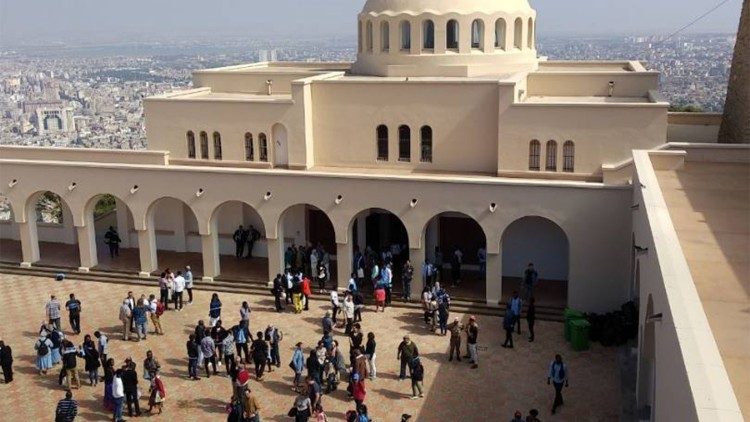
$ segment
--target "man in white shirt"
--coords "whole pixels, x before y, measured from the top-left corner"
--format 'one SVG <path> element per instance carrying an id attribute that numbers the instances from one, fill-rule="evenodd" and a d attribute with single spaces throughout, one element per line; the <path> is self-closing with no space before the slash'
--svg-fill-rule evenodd
<path id="1" fill-rule="evenodd" d="M 193 300 L 193 275 L 190 266 L 186 266 L 186 269 L 184 274 L 185 282 L 185 286 L 187 290 L 188 294 L 188 304 L 192 304 Z"/>
<path id="2" fill-rule="evenodd" d="M 352 273 L 348 283 L 348 290 L 353 293 L 357 291 L 358 289 L 357 283 L 356 280 L 356 273 Z"/>
<path id="3" fill-rule="evenodd" d="M 330 295 L 332 306 L 332 320 L 334 325 L 337 323 L 336 318 L 339 311 L 340 305 L 339 297 L 338 292 L 334 289 L 330 291 Z"/>
<path id="4" fill-rule="evenodd" d="M 181 271 L 178 271 L 173 283 L 174 283 L 174 306 L 177 311 L 181 311 L 183 307 L 183 292 L 185 288 L 186 284 L 186 280 L 183 276 Z"/>
<path id="5" fill-rule="evenodd" d="M 115 376 L 113 380 L 112 389 L 113 397 L 115 402 L 114 415 L 114 421 L 119 422 L 123 421 L 122 412 L 123 414 L 123 405 L 125 396 L 123 383 L 121 378 L 123 370 L 119 369 L 115 372 Z"/>

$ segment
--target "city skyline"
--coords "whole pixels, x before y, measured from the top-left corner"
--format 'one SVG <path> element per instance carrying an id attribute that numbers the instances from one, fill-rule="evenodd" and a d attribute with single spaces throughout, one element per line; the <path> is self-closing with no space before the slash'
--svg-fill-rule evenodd
<path id="1" fill-rule="evenodd" d="M 83 43 L 137 42 L 148 40 L 199 40 L 229 37 L 268 38 L 301 38 L 340 36 L 354 36 L 356 28 L 352 19 L 364 1 L 332 0 L 321 3 L 304 3 L 297 0 L 281 0 L 266 4 L 261 4 L 229 0 L 210 7 L 194 0 L 151 2 L 136 0 L 128 3 L 130 7 L 114 10 L 110 4 L 85 0 L 63 3 L 39 0 L 34 13 L 29 13 L 27 4 L 19 0 L 7 0 L 0 3 L 0 47 L 52 42 Z M 718 4 L 692 0 L 688 1 L 666 0 L 655 2 L 636 0 L 625 2 L 606 2 L 587 0 L 561 3 L 553 0 L 536 0 L 530 2 L 538 11 L 540 23 L 539 35 L 543 37 L 558 34 L 649 34 L 664 35 L 677 30 Z M 730 0 L 685 31 L 689 33 L 704 32 L 734 33 L 737 27 L 741 0 Z M 277 16 L 285 16 L 283 21 L 278 21 Z"/>

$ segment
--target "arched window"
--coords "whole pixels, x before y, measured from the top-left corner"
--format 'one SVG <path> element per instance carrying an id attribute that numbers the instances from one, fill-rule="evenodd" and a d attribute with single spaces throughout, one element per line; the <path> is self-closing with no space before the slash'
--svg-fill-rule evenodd
<path id="1" fill-rule="evenodd" d="M 267 162 L 268 160 L 268 147 L 267 138 L 265 134 L 264 133 L 260 133 L 258 139 L 259 137 L 259 160 L 263 162 Z"/>
<path id="2" fill-rule="evenodd" d="M 540 142 L 537 140 L 531 140 L 529 148 L 529 170 L 538 171 L 540 170 Z"/>
<path id="3" fill-rule="evenodd" d="M 372 22 L 368 20 L 366 23 L 366 47 L 368 52 L 372 52 L 373 50 L 373 29 Z"/>
<path id="4" fill-rule="evenodd" d="M 254 161 L 254 156 L 253 137 L 251 133 L 247 132 L 246 131 L 244 139 L 245 145 L 245 153 L 246 161 Z"/>
<path id="5" fill-rule="evenodd" d="M 200 134 L 200 138 L 201 158 L 203 159 L 207 159 L 209 158 L 209 154 L 208 139 L 207 134 L 205 131 L 201 131 Z"/>
<path id="6" fill-rule="evenodd" d="M 504 50 L 506 49 L 506 23 L 503 18 L 499 18 L 496 22 L 495 27 L 495 47 Z"/>
<path id="7" fill-rule="evenodd" d="M 534 45 L 534 26 L 533 19 L 529 18 L 528 22 L 527 43 L 527 47 L 528 49 L 532 49 Z"/>
<path id="8" fill-rule="evenodd" d="M 358 51 L 360 54 L 363 50 L 364 41 L 363 32 L 362 21 L 358 21 Z"/>
<path id="9" fill-rule="evenodd" d="M 421 139 L 421 151 L 420 162 L 432 162 L 432 130 L 430 126 L 423 126 L 420 131 Z"/>
<path id="10" fill-rule="evenodd" d="M 388 161 L 388 130 L 387 126 L 383 125 L 379 125 L 376 130 L 377 144 L 377 160 L 384 161 Z"/>
<path id="11" fill-rule="evenodd" d="M 409 21 L 402 21 L 400 24 L 401 48 L 403 50 L 411 50 L 411 26 Z"/>
<path id="12" fill-rule="evenodd" d="M 188 131 L 186 135 L 187 140 L 187 144 L 188 158 L 196 159 L 196 150 L 195 137 L 193 131 Z"/>
<path id="13" fill-rule="evenodd" d="M 219 133 L 214 131 L 213 136 L 214 158 L 217 160 L 222 160 L 222 156 L 221 137 Z"/>
<path id="14" fill-rule="evenodd" d="M 423 23 L 423 49 L 434 49 L 434 24 L 432 20 L 425 20 Z"/>
<path id="15" fill-rule="evenodd" d="M 447 22 L 446 31 L 446 48 L 451 49 L 459 49 L 459 25 L 458 21 L 452 19 Z"/>
<path id="16" fill-rule="evenodd" d="M 399 161 L 410 161 L 410 128 L 406 125 L 401 125 L 398 130 L 399 136 Z"/>
<path id="17" fill-rule="evenodd" d="M 514 47 L 520 50 L 523 46 L 522 32 L 523 26 L 523 22 L 520 17 L 515 20 L 514 29 Z"/>
<path id="18" fill-rule="evenodd" d="M 574 157 L 575 149 L 574 144 L 571 140 L 564 142 L 563 149 L 563 172 L 574 172 Z"/>
<path id="19" fill-rule="evenodd" d="M 482 47 L 484 35 L 484 26 L 483 21 L 477 19 L 472 22 L 471 47 L 477 49 Z"/>
<path id="20" fill-rule="evenodd" d="M 557 143 L 553 140 L 549 140 L 546 145 L 546 163 L 545 167 L 546 171 L 557 171 L 557 161 L 556 163 L 557 155 Z"/>
<path id="21" fill-rule="evenodd" d="M 380 29 L 381 49 L 384 52 L 388 52 L 390 48 L 390 37 L 389 24 L 386 20 L 381 23 Z"/>

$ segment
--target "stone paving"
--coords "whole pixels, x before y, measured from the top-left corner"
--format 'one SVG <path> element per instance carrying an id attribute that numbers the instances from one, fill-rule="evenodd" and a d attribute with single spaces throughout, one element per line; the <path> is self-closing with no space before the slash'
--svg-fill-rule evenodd
<path id="1" fill-rule="evenodd" d="M 537 339 L 533 344 L 519 338 L 514 349 L 503 349 L 499 318 L 480 317 L 480 367 L 472 371 L 467 363 L 447 362 L 448 339 L 428 332 L 417 310 L 388 308 L 384 313 L 363 312 L 364 332 L 373 331 L 378 342 L 377 356 L 378 379 L 367 383 L 367 403 L 373 421 L 398 422 L 402 413 L 413 414 L 412 421 L 509 421 L 514 411 L 538 408 L 544 421 L 594 421 L 617 420 L 620 413 L 620 384 L 616 350 L 595 344 L 587 352 L 573 352 L 563 339 L 561 323 L 537 322 Z M 198 319 L 207 319 L 209 294 L 198 291 L 194 303 L 181 312 L 168 311 L 162 318 L 166 336 L 151 336 L 141 343 L 121 341 L 117 308 L 130 289 L 137 295 L 159 293 L 157 288 L 78 281 L 57 282 L 46 278 L 0 274 L 0 322 L 0 338 L 14 348 L 16 380 L 10 385 L 0 384 L 0 406 L 5 417 L 28 421 L 52 421 L 56 402 L 65 394 L 57 382 L 58 366 L 43 377 L 35 369 L 33 344 L 44 315 L 44 305 L 52 292 L 62 299 L 73 291 L 83 303 L 82 328 L 84 335 L 98 329 L 110 336 L 110 354 L 119 366 L 126 357 L 132 356 L 140 366 L 150 348 L 161 363 L 167 396 L 163 415 L 148 417 L 149 420 L 213 421 L 226 420 L 224 407 L 231 394 L 230 379 L 220 376 L 194 381 L 186 379 L 185 339 Z M 263 382 L 251 381 L 251 387 L 259 395 L 263 421 L 290 421 L 286 415 L 295 397 L 290 388 L 293 375 L 287 366 L 294 344 L 301 340 L 307 348 L 321 337 L 320 318 L 329 307 L 327 302 L 311 302 L 310 311 L 298 316 L 290 312 L 277 314 L 269 297 L 221 294 L 224 320 L 234 324 L 239 318 L 238 308 L 244 299 L 252 306 L 251 331 L 257 331 L 273 321 L 286 335 L 281 347 L 282 367 L 267 376 Z M 396 347 L 402 336 L 408 333 L 418 345 L 425 369 L 425 398 L 410 401 L 410 381 L 397 381 Z M 566 403 L 555 416 L 549 414 L 554 389 L 546 384 L 546 367 L 556 352 L 562 353 L 569 367 L 570 387 L 564 391 Z M 106 421 L 112 418 L 102 407 L 103 385 L 91 387 L 85 383 L 74 394 L 80 405 L 79 421 Z M 341 390 L 322 399 L 330 421 L 340 421 L 355 404 Z M 336 337 L 348 353 L 347 339 L 338 331 Z M 67 335 L 71 334 L 65 314 L 62 325 Z M 78 346 L 82 336 L 69 336 Z"/>

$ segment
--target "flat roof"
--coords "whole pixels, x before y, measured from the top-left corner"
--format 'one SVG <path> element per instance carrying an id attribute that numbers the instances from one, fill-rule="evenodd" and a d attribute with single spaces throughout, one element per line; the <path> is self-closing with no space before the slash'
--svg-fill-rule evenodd
<path id="1" fill-rule="evenodd" d="M 743 414 L 750 417 L 750 340 L 748 336 L 750 330 L 750 163 L 723 163 L 686 161 L 683 168 L 676 170 L 654 170 L 681 246 L 728 375 Z"/>
<path id="2" fill-rule="evenodd" d="M 526 103 L 536 103 L 540 104 L 549 103 L 599 103 L 603 104 L 610 103 L 616 104 L 629 103 L 654 103 L 647 97 L 616 97 L 594 96 L 528 96 L 521 102 Z"/>

